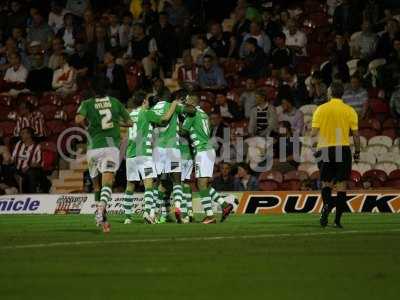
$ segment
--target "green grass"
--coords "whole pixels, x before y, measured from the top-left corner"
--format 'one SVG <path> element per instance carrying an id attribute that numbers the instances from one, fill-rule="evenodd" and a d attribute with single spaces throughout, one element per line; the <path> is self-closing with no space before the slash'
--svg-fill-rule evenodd
<path id="1" fill-rule="evenodd" d="M 146 225 L 136 222 L 130 225 L 121 225 L 121 217 L 112 217 L 112 233 L 106 236 L 93 227 L 93 216 L 0 216 L 0 299 L 133 299 L 137 300 L 146 299 L 279 299 L 398 299 L 400 290 L 400 214 L 353 215 L 344 215 L 344 231 L 333 228 L 320 229 L 318 225 L 318 215 L 288 215 L 258 216 L 253 215 L 231 217 L 226 223 L 214 225 L 191 224 L 187 225 L 168 224 L 162 225 Z"/>

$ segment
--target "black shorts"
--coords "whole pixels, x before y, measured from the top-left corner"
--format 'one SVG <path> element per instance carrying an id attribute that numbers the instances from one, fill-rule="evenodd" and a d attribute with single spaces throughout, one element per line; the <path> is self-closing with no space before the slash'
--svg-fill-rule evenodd
<path id="1" fill-rule="evenodd" d="M 352 157 L 351 150 L 349 146 L 337 147 L 331 147 L 319 149 L 321 154 L 319 158 L 320 159 L 318 164 L 320 171 L 320 180 L 323 182 L 341 182 L 349 180 L 351 175 L 352 165 Z"/>

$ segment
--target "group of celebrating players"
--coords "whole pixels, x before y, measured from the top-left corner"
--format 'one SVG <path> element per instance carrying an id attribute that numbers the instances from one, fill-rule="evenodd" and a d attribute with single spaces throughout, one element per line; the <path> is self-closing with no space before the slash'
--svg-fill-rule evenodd
<path id="1" fill-rule="evenodd" d="M 94 96 L 81 103 L 76 116 L 76 123 L 87 128 L 88 135 L 87 156 L 89 172 L 92 179 L 97 207 L 95 215 L 97 225 L 102 227 L 104 232 L 110 232 L 110 225 L 107 218 L 107 204 L 111 199 L 114 176 L 120 165 L 121 127 L 128 127 L 128 146 L 126 152 L 126 167 L 127 185 L 124 198 L 125 224 L 131 224 L 135 186 L 142 180 L 145 190 L 143 216 L 144 221 L 149 224 L 164 223 L 168 221 L 170 208 L 170 198 L 172 198 L 176 223 L 186 223 L 193 222 L 192 192 L 189 183 L 194 168 L 201 202 L 206 215 L 201 223 L 212 224 L 217 222 L 213 210 L 213 202 L 219 203 L 222 210 L 221 222 L 226 219 L 233 210 L 233 204 L 226 201 L 210 186 L 216 155 L 210 140 L 210 129 L 208 116 L 199 106 L 199 96 L 189 94 L 181 99 L 173 101 L 143 94 L 136 94 L 130 101 L 130 112 L 115 98 L 108 96 L 106 78 L 94 78 L 92 85 Z"/>

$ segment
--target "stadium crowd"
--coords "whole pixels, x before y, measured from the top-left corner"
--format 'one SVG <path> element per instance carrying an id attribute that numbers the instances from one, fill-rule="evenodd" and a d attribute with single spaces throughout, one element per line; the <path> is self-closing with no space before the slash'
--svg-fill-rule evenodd
<path id="1" fill-rule="evenodd" d="M 200 94 L 202 108 L 209 114 L 212 127 L 211 135 L 219 158 L 213 185 L 218 190 L 276 190 L 280 189 L 309 190 L 318 186 L 318 170 L 312 154 L 313 143 L 310 138 L 311 117 L 316 106 L 330 99 L 330 84 L 337 81 L 345 84 L 344 101 L 356 109 L 360 120 L 360 133 L 363 138 L 361 162 L 353 167 L 351 188 L 400 187 L 400 129 L 400 16 L 390 2 L 372 0 L 364 1 L 352 0 L 261 1 L 141 0 L 99 1 L 79 0 L 33 1 L 1 1 L 0 8 L 0 193 L 23 193 L 49 192 L 51 183 L 44 178 L 59 167 L 55 147 L 59 135 L 65 129 L 73 126 L 73 118 L 79 104 L 87 95 L 88 79 L 97 73 L 106 76 L 111 84 L 110 94 L 118 98 L 129 107 L 132 95 L 142 90 L 162 98 L 174 98 L 182 88 Z M 124 170 L 115 183 L 123 190 Z M 230 141 L 228 147 L 217 141 Z"/>

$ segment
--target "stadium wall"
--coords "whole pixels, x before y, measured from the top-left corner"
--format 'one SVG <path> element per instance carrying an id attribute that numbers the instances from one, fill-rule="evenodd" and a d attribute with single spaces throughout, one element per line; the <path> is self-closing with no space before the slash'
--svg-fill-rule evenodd
<path id="1" fill-rule="evenodd" d="M 243 193 L 229 192 L 223 194 L 227 200 L 233 203 L 238 199 L 238 205 L 236 205 L 236 214 L 271 214 L 294 213 L 320 213 L 322 206 L 322 202 L 320 196 L 317 192 L 293 191 L 287 191 L 285 192 L 247 192 Z M 24 195 L 8 195 L 0 196 L 0 214 L 92 214 L 95 209 L 94 194 L 26 194 Z M 352 191 L 348 193 L 347 206 L 347 212 L 356 213 L 400 213 L 400 190 L 394 191 L 359 191 Z M 123 194 L 114 194 L 108 206 L 109 213 L 116 214 L 123 214 Z M 137 194 L 134 200 L 134 209 L 135 213 L 140 213 L 142 209 L 143 194 Z M 195 212 L 203 212 L 197 194 L 195 194 L 193 204 Z M 215 205 L 213 210 L 217 211 L 219 208 Z"/>

